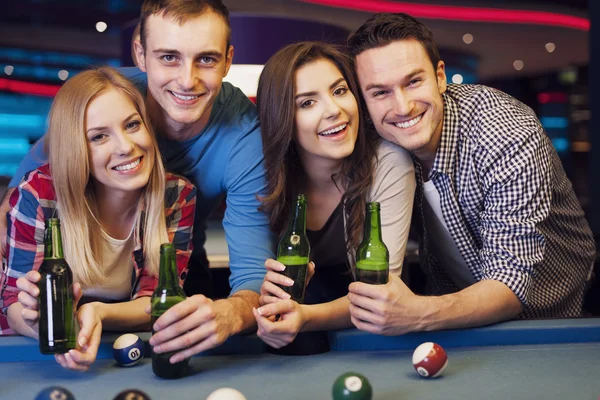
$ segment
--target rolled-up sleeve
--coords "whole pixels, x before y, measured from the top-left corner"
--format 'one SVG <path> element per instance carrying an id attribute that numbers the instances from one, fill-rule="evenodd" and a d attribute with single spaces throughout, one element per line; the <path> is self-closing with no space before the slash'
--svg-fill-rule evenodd
<path id="1" fill-rule="evenodd" d="M 545 236 L 537 227 L 549 216 L 551 205 L 552 158 L 551 145 L 543 133 L 540 125 L 538 131 L 528 135 L 521 135 L 524 139 L 508 151 L 495 165 L 486 184 L 487 188 L 481 219 L 482 247 L 480 253 L 482 263 L 483 279 L 493 279 L 501 282 L 511 289 L 523 304 L 527 304 L 533 276 L 536 266 L 543 262 L 545 250 Z"/>
<path id="2" fill-rule="evenodd" d="M 275 237 L 269 228 L 267 215 L 258 209 L 260 204 L 257 196 L 265 194 L 266 186 L 260 129 L 257 121 L 248 132 L 242 135 L 231 149 L 225 173 L 225 184 L 227 192 L 226 203 L 226 209 L 223 222 L 229 252 L 231 276 L 229 280 L 232 294 L 241 290 L 249 290 L 259 293 L 263 278 L 266 272 L 264 263 L 267 258 L 274 258 L 275 244 Z"/>

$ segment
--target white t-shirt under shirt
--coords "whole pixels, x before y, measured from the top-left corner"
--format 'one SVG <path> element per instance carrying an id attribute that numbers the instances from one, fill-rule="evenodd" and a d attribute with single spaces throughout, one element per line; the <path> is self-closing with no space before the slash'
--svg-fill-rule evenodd
<path id="1" fill-rule="evenodd" d="M 100 300 L 106 300 L 117 301 L 130 299 L 132 284 L 132 276 L 134 267 L 132 254 L 135 246 L 133 233 L 136 224 L 134 224 L 127 238 L 122 240 L 113 238 L 103 229 L 101 229 L 102 245 L 102 265 L 104 272 L 108 278 L 106 282 L 100 287 L 88 289 L 84 290 L 84 296 Z"/>
<path id="2" fill-rule="evenodd" d="M 459 288 L 462 289 L 476 282 L 459 250 L 450 234 L 441 210 L 440 196 L 432 180 L 423 183 L 424 197 L 423 208 L 429 240 L 429 248 L 434 254 L 436 258 L 444 269 Z"/>

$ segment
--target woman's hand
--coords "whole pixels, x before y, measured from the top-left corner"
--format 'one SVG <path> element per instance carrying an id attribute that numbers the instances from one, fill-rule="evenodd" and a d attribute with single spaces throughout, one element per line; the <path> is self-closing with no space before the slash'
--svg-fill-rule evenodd
<path id="1" fill-rule="evenodd" d="M 55 358 L 59 364 L 65 368 L 75 370 L 84 371 L 88 370 L 91 365 L 95 361 L 100 341 L 102 330 L 102 322 L 98 310 L 99 303 L 90 303 L 84 305 L 77 311 L 78 304 L 82 296 L 82 289 L 78 282 L 73 285 L 73 292 L 74 300 L 73 302 L 74 312 L 81 328 L 77 338 L 77 347 L 64 354 L 55 354 Z M 38 271 L 29 271 L 25 276 L 18 279 L 16 283 L 17 287 L 20 291 L 18 296 L 18 300 L 22 307 L 21 315 L 24 321 L 36 334 L 39 339 L 39 290 L 38 286 L 41 276 Z"/>
<path id="2" fill-rule="evenodd" d="M 17 279 L 16 286 L 20 291 L 18 295 L 18 301 L 22 306 L 21 315 L 23 320 L 36 334 L 37 339 L 39 336 L 39 331 L 38 322 L 39 318 L 38 303 L 39 292 L 38 283 L 41 278 L 41 276 L 38 271 L 34 271 L 30 271 L 24 276 Z"/>
<path id="3" fill-rule="evenodd" d="M 282 300 L 290 299 L 290 295 L 277 285 L 288 287 L 293 286 L 294 281 L 281 273 L 286 269 L 285 265 L 278 261 L 273 259 L 266 259 L 265 264 L 267 271 L 262 284 L 259 301 L 261 305 L 264 305 L 276 302 Z M 315 270 L 315 265 L 313 262 L 309 262 L 307 270 L 306 286 L 314 274 Z"/>
<path id="4" fill-rule="evenodd" d="M 303 327 L 305 323 L 305 314 L 303 310 L 303 306 L 290 299 L 286 299 L 264 305 L 257 309 L 253 309 L 253 313 L 257 322 L 258 327 L 257 334 L 264 342 L 274 348 L 280 348 L 292 342 Z M 275 321 L 275 315 L 280 315 L 279 319 Z"/>
<path id="5" fill-rule="evenodd" d="M 101 338 L 102 328 L 102 320 L 99 312 L 99 308 L 103 304 L 99 303 L 88 303 L 80 307 L 76 314 L 80 329 L 77 339 L 77 347 L 64 354 L 56 354 L 55 359 L 62 367 L 73 370 L 83 371 L 87 371 L 96 359 L 97 353 Z M 81 289 L 79 285 L 75 283 L 74 290 L 77 305 L 81 297 Z"/>

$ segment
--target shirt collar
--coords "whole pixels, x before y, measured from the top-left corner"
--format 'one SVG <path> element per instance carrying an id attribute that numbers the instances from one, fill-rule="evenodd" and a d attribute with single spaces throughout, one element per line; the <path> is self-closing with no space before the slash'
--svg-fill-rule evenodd
<path id="1" fill-rule="evenodd" d="M 442 94 L 444 106 L 444 113 L 442 131 L 439 144 L 433 166 L 430 173 L 430 178 L 435 173 L 442 173 L 448 175 L 453 175 L 455 165 L 455 161 L 457 149 L 457 145 L 460 123 L 458 106 L 452 97 L 446 92 Z"/>

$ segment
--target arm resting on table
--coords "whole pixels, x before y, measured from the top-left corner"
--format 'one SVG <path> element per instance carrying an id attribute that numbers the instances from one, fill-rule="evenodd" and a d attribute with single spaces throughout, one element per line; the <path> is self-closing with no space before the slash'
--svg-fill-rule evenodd
<path id="1" fill-rule="evenodd" d="M 515 294 L 503 283 L 493 280 L 482 280 L 456 293 L 435 297 L 421 297 L 424 308 L 423 319 L 419 330 L 429 331 L 434 330 L 464 328 L 486 325 L 514 318 L 522 311 L 522 304 Z"/>
<path id="2" fill-rule="evenodd" d="M 250 290 L 240 290 L 232 295 L 228 298 L 215 301 L 215 306 L 219 314 L 223 314 L 225 320 L 229 326 L 230 335 L 241 333 L 248 333 L 256 329 L 256 322 L 251 309 L 259 307 L 259 294 Z"/>
<path id="3" fill-rule="evenodd" d="M 150 296 L 145 296 L 130 301 L 110 304 L 99 302 L 92 303 L 96 308 L 96 310 L 102 322 L 103 330 L 118 331 L 127 331 L 150 330 L 150 315 L 144 311 L 150 304 Z"/>
<path id="4" fill-rule="evenodd" d="M 304 308 L 304 312 L 306 316 L 306 322 L 301 331 L 318 331 L 344 329 L 353 326 L 350 319 L 349 306 L 349 301 L 347 295 L 330 302 L 311 305 L 300 305 Z"/>

